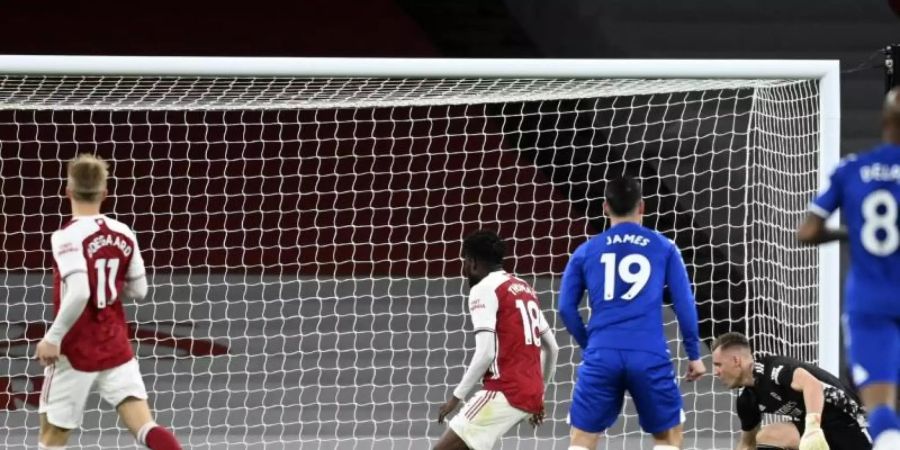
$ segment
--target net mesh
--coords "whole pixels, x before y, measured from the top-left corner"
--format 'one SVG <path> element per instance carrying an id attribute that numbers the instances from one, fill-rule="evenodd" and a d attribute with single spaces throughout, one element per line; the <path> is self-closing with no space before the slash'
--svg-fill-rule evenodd
<path id="1" fill-rule="evenodd" d="M 501 442 L 504 449 L 568 448 L 566 418 L 579 355 L 555 314 L 558 281 L 571 250 L 607 225 L 602 213 L 603 180 L 624 173 L 641 179 L 647 204 L 644 224 L 658 229 L 679 244 L 695 287 L 704 341 L 731 329 L 752 334 L 757 349 L 817 360 L 817 252 L 794 246 L 792 232 L 816 187 L 819 120 L 817 82 L 788 80 L 586 80 L 36 77 L 0 76 L 0 193 L 2 200 L 1 304 L 0 421 L 8 432 L 0 441 L 5 448 L 24 448 L 37 442 L 37 395 L 43 383 L 41 368 L 29 357 L 51 318 L 49 237 L 66 219 L 64 163 L 79 152 L 97 153 L 113 164 L 106 213 L 134 227 L 148 267 L 151 291 L 147 299 L 128 306 L 141 366 L 158 422 L 169 425 L 190 448 L 342 448 L 425 449 L 445 428 L 435 423 L 437 409 L 461 378 L 474 347 L 464 304 L 467 289 L 461 276 L 460 241 L 468 232 L 491 227 L 508 241 L 507 268 L 533 284 L 561 344 L 558 373 L 546 396 L 547 420 L 537 431 L 521 424 Z M 686 448 L 728 447 L 736 427 L 732 395 L 710 377 L 684 384 Z M 81 430 L 70 440 L 70 448 L 137 448 L 110 408 L 92 395 Z M 622 418 L 609 432 L 603 448 L 628 449 L 651 446 L 628 400 Z M 686 371 L 673 314 L 667 312 L 665 325 L 679 373 Z"/>

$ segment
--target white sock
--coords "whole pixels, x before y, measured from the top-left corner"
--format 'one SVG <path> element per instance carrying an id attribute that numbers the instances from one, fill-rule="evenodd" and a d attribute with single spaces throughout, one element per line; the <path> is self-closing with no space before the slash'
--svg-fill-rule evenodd
<path id="1" fill-rule="evenodd" d="M 679 448 L 675 446 L 665 445 L 656 445 L 652 448 L 655 450 L 679 450 Z"/>
<path id="2" fill-rule="evenodd" d="M 873 447 L 873 450 L 891 450 L 900 448 L 900 431 L 892 428 L 881 433 L 876 440 Z"/>
<path id="3" fill-rule="evenodd" d="M 39 443 L 38 448 L 40 450 L 65 450 L 65 446 L 50 446 Z"/>
<path id="4" fill-rule="evenodd" d="M 154 428 L 158 426 L 155 422 L 151 421 L 143 425 L 138 432 L 136 437 L 139 443 L 146 446 L 146 438 L 148 433 Z"/>
<path id="5" fill-rule="evenodd" d="M 567 449 L 570 450 L 590 450 L 586 447 L 580 446 L 571 446 Z"/>

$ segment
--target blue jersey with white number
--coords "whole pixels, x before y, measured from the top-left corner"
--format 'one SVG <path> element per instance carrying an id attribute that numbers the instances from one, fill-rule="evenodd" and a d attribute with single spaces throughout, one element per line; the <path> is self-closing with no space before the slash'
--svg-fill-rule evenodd
<path id="1" fill-rule="evenodd" d="M 659 233 L 635 223 L 625 222 L 614 226 L 579 246 L 569 260 L 562 279 L 559 303 L 560 315 L 568 330 L 582 348 L 604 348 L 647 351 L 664 354 L 668 351 L 663 325 L 662 309 L 664 290 L 669 289 L 687 353 L 691 361 L 700 358 L 696 305 L 684 263 L 676 245 Z M 586 328 L 578 311 L 585 289 L 588 293 L 591 311 L 589 322 Z"/>
<path id="2" fill-rule="evenodd" d="M 900 202 L 900 145 L 883 145 L 866 153 L 845 158 L 831 175 L 830 186 L 813 201 L 810 207 L 811 212 L 825 219 L 840 207 L 848 229 L 852 262 L 845 287 L 847 312 L 867 312 L 900 315 L 900 229 L 900 212 L 897 207 Z"/>

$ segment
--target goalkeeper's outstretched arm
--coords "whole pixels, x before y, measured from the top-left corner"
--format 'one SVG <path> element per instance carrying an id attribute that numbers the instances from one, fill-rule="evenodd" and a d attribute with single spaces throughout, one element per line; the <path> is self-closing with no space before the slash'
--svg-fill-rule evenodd
<path id="1" fill-rule="evenodd" d="M 791 384 L 791 388 L 803 394 L 804 399 L 804 403 L 806 407 L 805 430 L 800 442 L 800 450 L 827 449 L 828 445 L 824 436 L 824 432 L 821 428 L 821 418 L 824 406 L 824 384 L 820 381 L 808 371 L 802 368 L 798 368 L 794 370 Z"/>

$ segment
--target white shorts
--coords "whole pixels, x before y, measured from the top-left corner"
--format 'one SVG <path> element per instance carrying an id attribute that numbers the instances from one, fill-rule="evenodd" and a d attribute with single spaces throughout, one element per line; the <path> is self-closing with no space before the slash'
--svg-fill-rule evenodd
<path id="1" fill-rule="evenodd" d="M 449 423 L 450 428 L 466 443 L 469 448 L 476 450 L 491 450 L 499 439 L 510 429 L 531 414 L 510 405 L 502 392 L 480 390 L 465 403 L 460 411 Z"/>
<path id="2" fill-rule="evenodd" d="M 95 372 L 84 372 L 74 369 L 65 356 L 61 356 L 56 363 L 44 368 L 44 383 L 40 398 L 39 413 L 46 413 L 48 422 L 60 428 L 73 429 L 81 425 L 87 399 L 95 384 L 102 399 L 115 407 L 128 397 L 147 399 L 147 395 L 136 358 L 111 369 Z"/>

